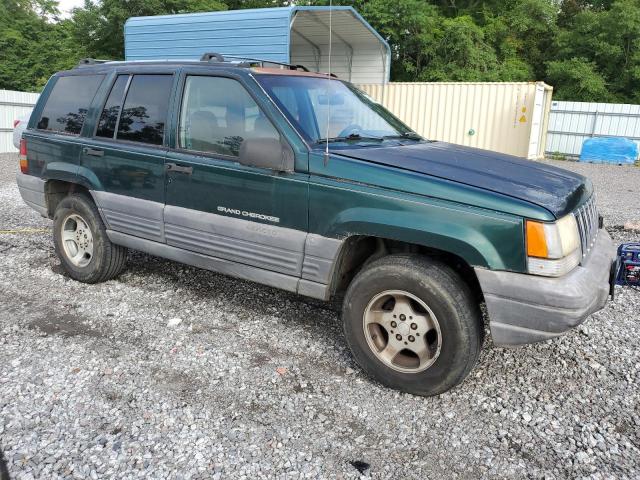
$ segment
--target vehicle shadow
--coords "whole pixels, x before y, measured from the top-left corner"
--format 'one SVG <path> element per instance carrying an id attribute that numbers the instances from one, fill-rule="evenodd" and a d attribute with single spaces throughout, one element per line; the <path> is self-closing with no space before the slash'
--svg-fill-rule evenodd
<path id="1" fill-rule="evenodd" d="M 3 451 L 0 447 L 0 480 L 10 480 L 10 478 L 7 464 L 4 455 Z"/>
<path id="2" fill-rule="evenodd" d="M 308 328 L 325 337 L 328 344 L 335 345 L 338 336 L 338 344 L 343 348 L 347 348 L 341 334 L 341 327 L 339 311 L 340 304 L 325 302 L 279 289 L 182 264 L 139 252 L 130 251 L 126 269 L 118 281 L 137 283 L 150 275 L 158 276 L 164 281 L 178 285 L 196 299 L 206 301 L 223 300 L 230 309 L 246 310 L 249 305 L 256 314 L 273 315 L 287 322 Z"/>

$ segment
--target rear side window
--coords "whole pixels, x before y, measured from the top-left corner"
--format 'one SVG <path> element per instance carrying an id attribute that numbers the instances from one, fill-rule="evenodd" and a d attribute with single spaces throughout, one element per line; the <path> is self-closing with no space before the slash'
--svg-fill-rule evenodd
<path id="1" fill-rule="evenodd" d="M 133 141 L 156 145 L 162 145 L 167 114 L 169 98 L 173 79 L 173 75 L 135 75 L 131 81 L 122 110 L 118 124 L 116 139 Z"/>
<path id="2" fill-rule="evenodd" d="M 37 129 L 76 135 L 80 133 L 88 109 L 104 77 L 103 75 L 85 75 L 83 76 L 70 76 L 57 78 L 56 82 L 47 100 L 40 118 L 37 124 Z"/>
<path id="3" fill-rule="evenodd" d="M 96 132 L 96 136 L 102 137 L 113 138 L 115 133 L 118 118 L 122 104 L 127 83 L 129 79 L 129 75 L 120 75 L 117 78 L 106 102 L 100 118 Z"/>

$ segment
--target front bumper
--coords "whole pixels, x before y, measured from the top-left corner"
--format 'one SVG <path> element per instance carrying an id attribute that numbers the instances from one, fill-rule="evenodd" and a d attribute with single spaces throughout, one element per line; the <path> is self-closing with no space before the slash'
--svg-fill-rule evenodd
<path id="1" fill-rule="evenodd" d="M 562 277 L 555 278 L 501 271 L 493 271 L 481 268 L 475 269 L 485 300 L 490 320 L 490 327 L 493 340 L 496 345 L 517 345 L 537 342 L 555 337 L 580 324 L 591 314 L 603 308 L 607 301 L 610 291 L 610 270 L 615 258 L 615 249 L 608 233 L 602 228 L 599 233 L 594 247 L 584 263 Z"/>

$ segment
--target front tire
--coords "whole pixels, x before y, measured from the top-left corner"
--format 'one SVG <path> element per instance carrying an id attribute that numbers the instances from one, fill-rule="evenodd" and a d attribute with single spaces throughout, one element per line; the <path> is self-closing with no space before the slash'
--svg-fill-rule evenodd
<path id="1" fill-rule="evenodd" d="M 76 194 L 65 197 L 55 209 L 53 235 L 55 251 L 61 262 L 63 268 L 70 277 L 78 281 L 86 283 L 97 283 L 109 280 L 116 277 L 123 269 L 125 265 L 127 252 L 126 248 L 113 244 L 109 239 L 106 232 L 106 228 L 93 201 L 83 194 Z"/>
<path id="2" fill-rule="evenodd" d="M 477 361 L 483 343 L 484 329 L 479 309 L 469 288 L 456 272 L 445 264 L 424 256 L 399 254 L 387 256 L 373 262 L 358 273 L 348 288 L 343 304 L 343 323 L 346 339 L 357 362 L 365 372 L 386 386 L 413 394 L 427 396 L 440 394 L 459 384 L 470 372 Z"/>

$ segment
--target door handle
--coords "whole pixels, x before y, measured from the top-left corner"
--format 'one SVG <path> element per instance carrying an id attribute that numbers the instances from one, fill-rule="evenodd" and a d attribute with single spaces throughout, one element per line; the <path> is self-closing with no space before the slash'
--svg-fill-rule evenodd
<path id="1" fill-rule="evenodd" d="M 193 173 L 193 167 L 189 166 L 184 166 L 178 165 L 175 163 L 167 163 L 166 162 L 165 167 L 167 171 L 172 171 L 177 173 L 181 173 L 185 174 L 190 175 Z"/>
<path id="2" fill-rule="evenodd" d="M 102 150 L 86 147 L 84 148 L 83 149 L 83 153 L 87 155 L 95 156 L 100 157 L 104 156 L 104 151 Z"/>

